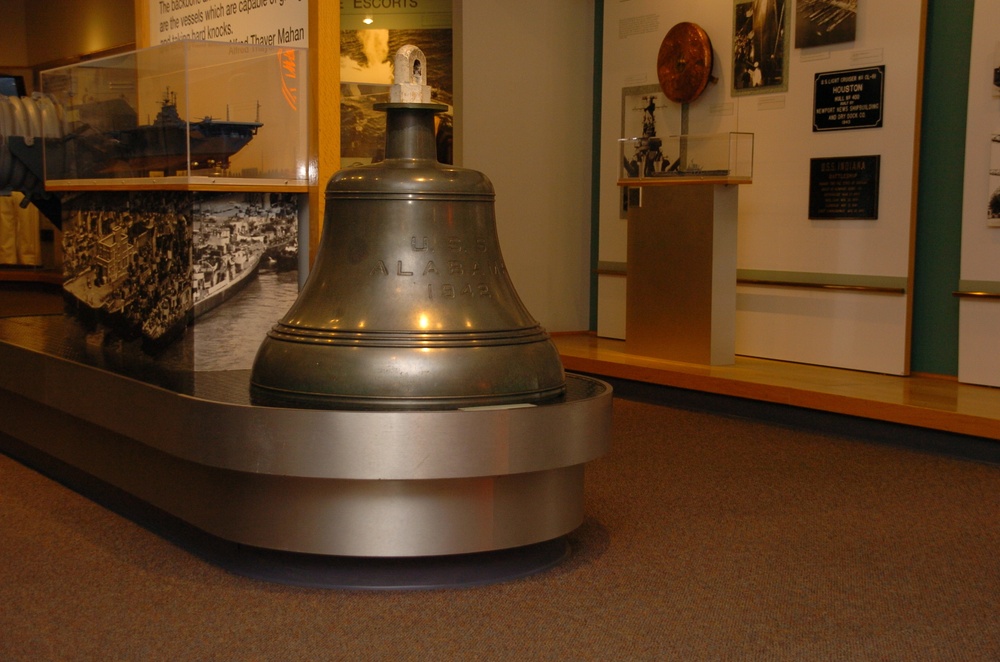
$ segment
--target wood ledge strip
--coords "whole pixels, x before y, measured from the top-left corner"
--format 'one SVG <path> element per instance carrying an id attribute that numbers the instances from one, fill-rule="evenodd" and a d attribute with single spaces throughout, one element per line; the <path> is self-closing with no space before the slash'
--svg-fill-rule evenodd
<path id="1" fill-rule="evenodd" d="M 779 280 L 759 279 L 737 278 L 737 285 L 759 285 L 764 286 L 787 287 L 827 290 L 853 291 L 869 293 L 892 294 L 902 295 L 906 293 L 906 288 L 876 286 L 818 283 Z"/>
<path id="2" fill-rule="evenodd" d="M 1000 292 L 982 291 L 958 291 L 953 292 L 953 296 L 960 298 L 979 299 L 1000 299 Z"/>
<path id="3" fill-rule="evenodd" d="M 800 407 L 840 414 L 992 439 L 1000 441 L 1000 431 L 995 420 L 985 420 L 981 417 L 953 412 L 943 415 L 912 405 L 876 401 L 837 394 L 819 393 L 792 387 L 755 383 L 724 377 L 665 370 L 651 367 L 631 365 L 595 358 L 575 356 L 568 352 L 560 351 L 565 370 L 581 372 L 703 392 Z"/>
<path id="4" fill-rule="evenodd" d="M 835 273 L 750 269 L 737 269 L 737 284 L 744 285 L 801 288 L 819 290 L 845 291 L 876 294 L 905 295 L 909 284 L 907 277 L 881 276 Z"/>

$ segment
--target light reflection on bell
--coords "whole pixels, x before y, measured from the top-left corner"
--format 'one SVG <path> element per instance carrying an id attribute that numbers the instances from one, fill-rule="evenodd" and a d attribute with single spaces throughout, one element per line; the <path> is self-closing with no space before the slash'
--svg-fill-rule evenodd
<path id="1" fill-rule="evenodd" d="M 256 404 L 324 408 L 434 409 L 536 402 L 559 396 L 565 392 L 565 375 L 555 345 L 521 303 L 506 272 L 496 233 L 493 186 L 482 173 L 437 163 L 433 117 L 447 107 L 430 103 L 430 88 L 424 85 L 424 55 L 417 47 L 404 46 L 396 56 L 396 73 L 390 103 L 375 106 L 387 113 L 386 159 L 379 163 L 340 171 L 331 178 L 326 189 L 326 215 L 318 256 L 303 290 L 286 315 L 270 331 L 258 351 L 251 377 L 251 397 Z"/>

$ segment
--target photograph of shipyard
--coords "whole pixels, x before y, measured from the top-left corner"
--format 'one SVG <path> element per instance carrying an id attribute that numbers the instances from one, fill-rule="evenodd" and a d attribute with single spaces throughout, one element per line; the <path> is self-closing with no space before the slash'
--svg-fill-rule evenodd
<path id="1" fill-rule="evenodd" d="M 181 336 L 192 321 L 235 297 L 264 270 L 291 272 L 297 270 L 297 205 L 295 195 L 270 193 L 241 193 L 195 194 L 180 197 L 153 193 L 134 193 L 102 197 L 100 208 L 89 207 L 86 197 L 77 200 L 64 228 L 65 276 L 64 288 L 71 308 L 81 320 L 92 326 L 102 325 L 124 340 L 141 338 L 145 348 L 159 351 Z M 115 200 L 114 209 L 109 208 L 108 199 Z"/>
<path id="2" fill-rule="evenodd" d="M 805 48 L 855 41 L 857 10 L 857 0 L 799 0 L 796 4 L 796 27 L 795 48 Z"/>

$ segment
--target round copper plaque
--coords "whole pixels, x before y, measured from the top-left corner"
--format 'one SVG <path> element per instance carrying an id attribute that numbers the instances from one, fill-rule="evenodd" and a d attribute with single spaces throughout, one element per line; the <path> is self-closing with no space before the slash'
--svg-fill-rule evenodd
<path id="1" fill-rule="evenodd" d="M 659 83 L 667 98 L 678 103 L 690 103 L 700 96 L 711 78 L 713 59 L 711 42 L 706 32 L 698 25 L 688 22 L 682 22 L 671 28 L 662 41 L 657 58 L 657 70 Z"/>

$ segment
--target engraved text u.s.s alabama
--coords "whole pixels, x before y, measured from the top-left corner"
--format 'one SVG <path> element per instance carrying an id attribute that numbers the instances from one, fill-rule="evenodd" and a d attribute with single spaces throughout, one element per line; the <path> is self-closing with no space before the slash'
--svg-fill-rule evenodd
<path id="1" fill-rule="evenodd" d="M 405 259 L 379 259 L 370 269 L 369 276 L 378 278 L 401 277 L 413 277 L 425 279 L 427 298 L 456 299 L 460 297 L 491 297 L 492 293 L 488 278 L 503 275 L 504 267 L 501 261 L 487 259 L 488 242 L 481 238 L 467 239 L 457 236 L 448 236 L 440 245 L 445 250 L 434 252 L 439 243 L 435 238 L 411 236 L 410 253 Z"/>

